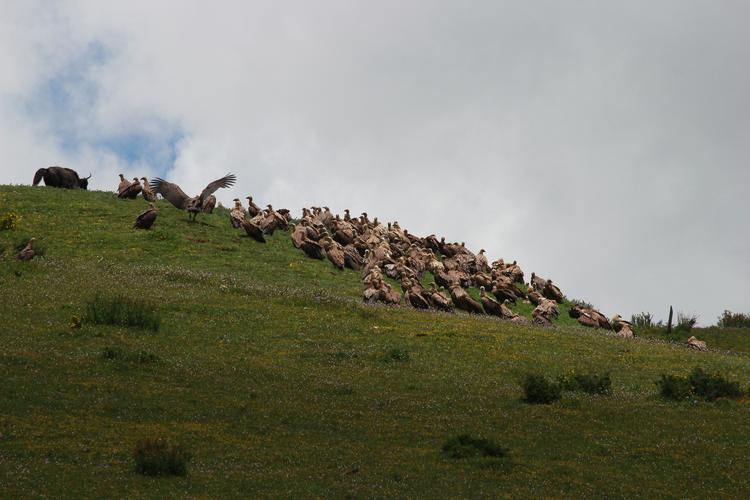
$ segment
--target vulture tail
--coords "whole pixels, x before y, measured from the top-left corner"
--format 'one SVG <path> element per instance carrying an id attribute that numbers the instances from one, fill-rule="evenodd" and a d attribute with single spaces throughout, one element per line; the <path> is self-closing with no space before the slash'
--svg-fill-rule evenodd
<path id="1" fill-rule="evenodd" d="M 45 174 L 46 174 L 47 170 L 46 168 L 41 168 L 39 169 L 38 169 L 34 176 L 33 181 L 33 186 L 37 186 L 42 179 Z"/>

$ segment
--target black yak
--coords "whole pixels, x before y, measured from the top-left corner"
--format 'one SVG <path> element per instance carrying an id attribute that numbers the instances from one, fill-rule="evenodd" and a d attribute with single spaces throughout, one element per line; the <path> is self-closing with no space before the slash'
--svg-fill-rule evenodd
<path id="1" fill-rule="evenodd" d="M 70 189 L 87 189 L 89 176 L 85 178 L 80 178 L 78 174 L 73 169 L 55 166 L 45 168 L 41 168 L 34 174 L 33 185 L 36 186 L 43 178 L 46 186 L 56 187 Z"/>

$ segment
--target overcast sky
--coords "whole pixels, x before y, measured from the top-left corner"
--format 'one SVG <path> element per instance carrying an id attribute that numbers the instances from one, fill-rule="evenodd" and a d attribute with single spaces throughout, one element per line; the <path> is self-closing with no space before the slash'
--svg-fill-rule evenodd
<path id="1" fill-rule="evenodd" d="M 29 183 L 37 167 L 65 165 L 92 176 L 93 189 L 115 190 L 119 171 L 129 176 L 164 176 L 194 195 L 210 181 L 230 171 L 239 177 L 235 188 L 217 193 L 223 202 L 251 194 L 260 202 L 299 211 L 302 206 L 327 205 L 339 213 L 345 208 L 398 222 L 418 235 L 434 234 L 487 250 L 491 258 L 517 259 L 525 271 L 554 279 L 569 297 L 587 299 L 610 315 L 650 311 L 663 318 L 670 304 L 711 324 L 724 309 L 750 312 L 750 28 L 750 1 L 636 1 L 313 1 L 0 1 L 0 183 Z"/>

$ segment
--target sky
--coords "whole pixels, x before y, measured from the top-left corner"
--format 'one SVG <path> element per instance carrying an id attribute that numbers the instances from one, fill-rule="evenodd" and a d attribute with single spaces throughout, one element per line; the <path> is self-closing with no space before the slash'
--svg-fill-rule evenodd
<path id="1" fill-rule="evenodd" d="M 670 305 L 711 325 L 724 309 L 750 312 L 750 29 L 750 2 L 724 0 L 596 1 L 356 1 L 29 1 L 0 0 L 0 184 L 30 184 L 36 168 L 53 165 L 67 166 L 91 177 L 91 189 L 116 190 L 120 171 L 128 177 L 165 177 L 195 195 L 209 182 L 231 171 L 239 177 L 236 186 L 216 193 L 223 203 L 252 194 L 258 202 L 294 210 L 314 204 L 396 221 L 417 235 L 435 234 L 510 261 L 557 283 L 568 297 L 588 300 L 608 315 L 648 311 L 664 319 Z"/>

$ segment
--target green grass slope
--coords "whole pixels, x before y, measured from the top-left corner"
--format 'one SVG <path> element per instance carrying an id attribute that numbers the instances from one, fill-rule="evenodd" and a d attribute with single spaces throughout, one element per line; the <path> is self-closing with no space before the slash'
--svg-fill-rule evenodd
<path id="1" fill-rule="evenodd" d="M 199 217 L 198 224 L 163 203 L 153 232 L 129 229 L 145 202 L 117 200 L 112 193 L 1 186 L 0 215 L 11 210 L 23 216 L 18 229 L 0 232 L 0 247 L 7 248 L 0 267 L 0 496 L 133 497 L 536 497 L 545 496 L 670 497 L 703 496 L 744 497 L 750 494 L 750 406 L 747 399 L 709 403 L 667 403 L 657 397 L 654 382 L 661 373 L 685 374 L 697 365 L 750 385 L 750 359 L 744 352 L 697 352 L 653 339 L 620 340 L 606 333 L 568 326 L 540 329 L 461 314 L 424 313 L 407 308 L 365 307 L 360 302 L 360 275 L 307 259 L 291 246 L 287 234 L 278 233 L 262 246 L 231 228 L 224 213 Z M 612 396 L 564 395 L 563 401 L 547 406 L 523 404 L 519 380 L 530 370 L 556 377 L 572 370 L 610 372 L 613 380 Z M 158 309 L 163 327 L 158 331 L 88 324 L 71 330 L 70 318 L 83 315 L 91 299 L 116 295 L 145 300 Z M 140 439 L 155 436 L 183 444 L 193 455 L 186 477 L 150 478 L 135 474 L 131 451 Z M 509 450 L 509 458 L 456 460 L 440 454 L 443 442 L 461 433 L 492 439 Z M 46 256 L 26 264 L 15 262 L 10 248 L 24 236 L 35 236 L 45 248 Z"/>

